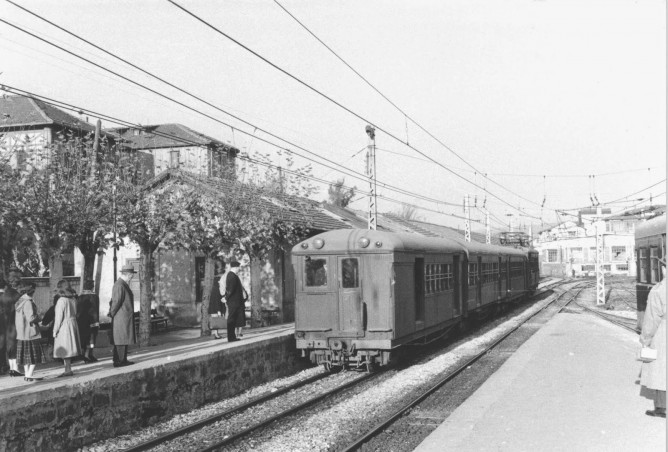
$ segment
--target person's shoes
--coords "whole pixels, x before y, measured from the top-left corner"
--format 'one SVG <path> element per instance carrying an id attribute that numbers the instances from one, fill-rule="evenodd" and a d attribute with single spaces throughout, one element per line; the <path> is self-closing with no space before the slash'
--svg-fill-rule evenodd
<path id="1" fill-rule="evenodd" d="M 222 339 L 222 336 L 215 336 L 214 334 L 213 339 L 217 339 L 215 340 L 219 339 Z"/>
<path id="2" fill-rule="evenodd" d="M 660 410 L 654 409 L 656 410 L 647 410 L 645 414 L 649 416 L 654 417 L 666 418 L 666 413 L 664 410 Z"/>
<path id="3" fill-rule="evenodd" d="M 72 376 L 74 375 L 72 371 L 68 371 L 70 372 L 65 372 L 57 376 L 57 378 L 63 377 L 67 377 Z"/>
<path id="4" fill-rule="evenodd" d="M 235 342 L 241 340 L 237 338 L 235 339 L 229 339 L 228 342 Z"/>
<path id="5" fill-rule="evenodd" d="M 85 356 L 82 356 L 82 361 L 83 359 L 84 363 L 91 363 L 92 361 L 91 359 Z"/>
<path id="6" fill-rule="evenodd" d="M 10 377 L 19 377 L 24 376 L 24 374 L 14 370 L 10 370 L 9 373 Z"/>
<path id="7" fill-rule="evenodd" d="M 24 380 L 30 382 L 35 381 L 39 381 L 43 380 L 43 377 L 24 377 Z"/>
<path id="8" fill-rule="evenodd" d="M 124 361 L 119 363 L 114 363 L 114 367 L 123 367 L 131 365 L 135 364 L 133 363 L 135 362 L 128 361 Z"/>
<path id="9" fill-rule="evenodd" d="M 94 363 L 98 361 L 98 359 L 92 355 L 91 354 L 88 358 L 89 361 Z"/>

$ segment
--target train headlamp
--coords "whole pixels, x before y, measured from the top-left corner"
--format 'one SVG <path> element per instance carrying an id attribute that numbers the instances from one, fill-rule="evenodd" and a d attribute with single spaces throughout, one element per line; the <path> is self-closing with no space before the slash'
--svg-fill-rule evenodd
<path id="1" fill-rule="evenodd" d="M 301 245 L 301 246 L 303 249 L 307 249 L 308 247 L 308 243 L 304 242 Z"/>
<path id="2" fill-rule="evenodd" d="M 376 247 L 378 248 L 382 247 L 382 242 L 380 241 L 376 241 L 375 244 Z"/>
<path id="3" fill-rule="evenodd" d="M 316 249 L 321 249 L 324 245 L 324 240 L 319 238 L 313 241 L 313 244 Z"/>
<path id="4" fill-rule="evenodd" d="M 360 239 L 359 238 L 359 243 L 360 247 L 365 248 L 369 246 L 370 242 L 370 241 L 368 238 L 364 237 Z"/>

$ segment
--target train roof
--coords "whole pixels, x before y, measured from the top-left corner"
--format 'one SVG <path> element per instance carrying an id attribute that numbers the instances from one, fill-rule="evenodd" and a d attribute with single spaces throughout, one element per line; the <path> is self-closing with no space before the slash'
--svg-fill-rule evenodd
<path id="1" fill-rule="evenodd" d="M 637 225 L 635 231 L 635 238 L 638 239 L 657 235 L 666 234 L 666 213 L 658 217 L 653 218 Z"/>
<path id="2" fill-rule="evenodd" d="M 362 229 L 342 229 L 325 232 L 317 235 L 303 241 L 293 247 L 292 253 L 296 255 L 316 252 L 325 254 L 351 250 L 371 252 L 415 251 L 432 252 L 446 252 L 472 254 L 482 254 L 517 255 L 526 256 L 526 250 L 483 244 L 475 242 L 467 242 L 457 239 L 427 237 L 416 234 L 404 233 L 394 233 L 382 231 Z M 369 240 L 369 247 L 363 248 L 360 244 L 360 240 L 365 238 Z M 314 246 L 316 239 L 323 240 L 321 249 Z M 303 244 L 307 244 L 309 248 L 303 248 Z M 381 245 L 377 246 L 378 241 Z"/>

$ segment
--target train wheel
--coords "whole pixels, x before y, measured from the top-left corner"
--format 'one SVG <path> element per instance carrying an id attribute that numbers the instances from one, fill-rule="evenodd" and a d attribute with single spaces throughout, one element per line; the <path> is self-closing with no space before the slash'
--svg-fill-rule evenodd
<path id="1" fill-rule="evenodd" d="M 376 361 L 367 361 L 366 364 L 366 369 L 368 373 L 373 373 L 377 370 L 377 366 L 375 362 Z"/>

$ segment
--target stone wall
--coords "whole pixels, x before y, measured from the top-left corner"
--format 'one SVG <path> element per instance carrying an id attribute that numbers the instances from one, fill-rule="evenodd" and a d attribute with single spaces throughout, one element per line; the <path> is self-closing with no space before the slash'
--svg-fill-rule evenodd
<path id="1" fill-rule="evenodd" d="M 152 368 L 149 363 L 139 363 L 129 368 L 104 370 L 89 377 L 80 377 L 67 385 L 45 385 L 43 390 L 36 389 L 4 397 L 0 401 L 0 451 L 74 450 L 84 445 L 130 432 L 208 403 L 233 396 L 253 386 L 303 370 L 308 363 L 300 359 L 296 351 L 292 332 L 287 332 L 281 336 L 258 340 L 211 351 L 194 351 L 181 357 L 175 356 Z M 164 350 L 164 357 L 173 354 L 173 350 Z"/>

